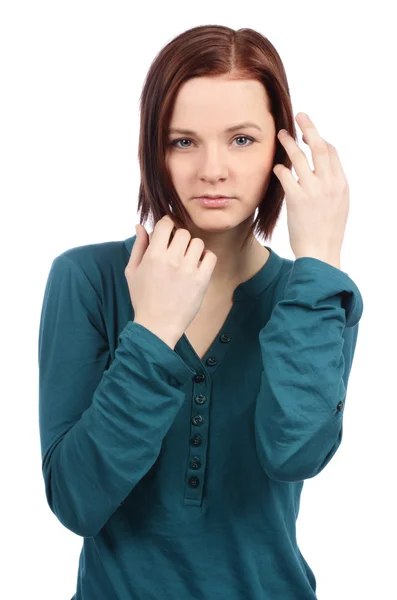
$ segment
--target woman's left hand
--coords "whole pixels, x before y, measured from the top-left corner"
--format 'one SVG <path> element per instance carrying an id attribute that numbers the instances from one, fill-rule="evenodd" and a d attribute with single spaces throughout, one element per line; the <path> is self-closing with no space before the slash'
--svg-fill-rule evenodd
<path id="1" fill-rule="evenodd" d="M 308 116 L 304 117 L 304 113 L 298 113 L 295 118 L 303 133 L 303 141 L 308 144 L 312 152 L 314 171 L 312 171 L 305 154 L 289 134 L 284 137 L 280 131 L 277 138 L 283 145 L 299 178 L 295 180 L 291 170 L 284 165 L 277 165 L 272 169 L 283 187 L 286 196 L 287 220 L 291 247 L 296 258 L 303 257 L 314 257 L 340 268 L 340 256 L 349 210 L 349 187 L 335 147 L 322 138 Z"/>

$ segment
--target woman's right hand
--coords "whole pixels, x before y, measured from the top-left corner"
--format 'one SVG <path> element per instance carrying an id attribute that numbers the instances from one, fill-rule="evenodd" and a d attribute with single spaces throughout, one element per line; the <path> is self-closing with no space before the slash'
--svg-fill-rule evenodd
<path id="1" fill-rule="evenodd" d="M 156 225 L 150 237 L 143 226 L 139 224 L 136 227 L 137 236 L 125 272 L 131 300 L 135 315 L 134 321 L 139 323 L 156 333 L 174 345 L 184 333 L 199 311 L 217 261 L 217 256 L 209 250 L 205 250 L 203 240 L 199 238 L 192 239 L 188 229 L 177 229 L 170 244 L 170 237 L 175 227 L 175 222 L 166 214 Z"/>

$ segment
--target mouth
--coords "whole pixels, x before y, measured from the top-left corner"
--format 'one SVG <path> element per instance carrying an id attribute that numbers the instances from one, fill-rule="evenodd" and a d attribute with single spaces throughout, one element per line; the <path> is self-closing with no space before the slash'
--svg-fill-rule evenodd
<path id="1" fill-rule="evenodd" d="M 200 197 L 196 199 L 199 201 L 199 202 L 201 206 L 210 207 L 214 207 L 214 208 L 226 206 L 230 205 L 232 202 L 233 198 L 229 197 Z"/>
<path id="2" fill-rule="evenodd" d="M 202 198 L 215 199 L 227 199 L 227 198 L 231 199 L 233 197 L 229 197 L 218 195 L 211 195 L 207 196 L 203 196 L 196 198 L 198 199 Z"/>

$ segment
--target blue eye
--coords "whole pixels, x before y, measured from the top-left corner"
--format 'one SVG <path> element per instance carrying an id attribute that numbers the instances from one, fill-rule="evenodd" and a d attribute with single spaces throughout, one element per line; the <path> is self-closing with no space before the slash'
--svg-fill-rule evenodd
<path id="1" fill-rule="evenodd" d="M 183 141 L 187 141 L 191 142 L 191 140 L 187 138 L 181 138 L 170 142 L 169 146 L 173 146 L 182 149 L 183 147 L 176 145 L 180 142 Z M 237 139 L 242 138 L 248 140 L 253 143 L 256 141 L 254 138 L 247 136 L 242 135 L 238 135 L 233 139 Z M 251 145 L 252 144 L 246 144 L 242 145 L 238 144 L 238 146 L 243 147 Z M 189 146 L 184 146 L 184 147 L 185 148 L 189 148 Z"/>

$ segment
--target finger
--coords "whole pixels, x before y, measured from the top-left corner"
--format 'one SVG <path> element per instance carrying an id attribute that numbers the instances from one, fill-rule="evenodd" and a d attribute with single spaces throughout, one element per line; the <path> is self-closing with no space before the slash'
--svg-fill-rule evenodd
<path id="1" fill-rule="evenodd" d="M 346 175 L 344 171 L 337 151 L 335 147 L 331 144 L 327 142 L 331 168 L 334 175 L 336 177 L 342 182 L 347 183 Z M 305 144 L 309 145 L 306 139 L 304 133 L 302 136 L 302 140 Z M 303 122 L 302 124 L 302 130 L 303 128 Z"/>
<path id="2" fill-rule="evenodd" d="M 296 181 L 293 174 L 291 170 L 284 165 L 278 163 L 273 169 L 273 171 L 279 180 L 284 190 L 286 198 L 291 197 L 295 197 L 297 190 L 301 191 L 301 187 L 298 181 Z"/>
<path id="3" fill-rule="evenodd" d="M 167 249 L 169 242 L 171 233 L 175 226 L 175 224 L 169 215 L 165 215 L 156 224 L 152 233 L 151 241 L 151 245 L 154 250 L 163 251 Z"/>
<path id="4" fill-rule="evenodd" d="M 308 185 L 313 176 L 313 172 L 305 154 L 288 132 L 283 133 L 286 130 L 281 130 L 277 136 L 280 142 L 283 146 L 292 163 L 293 166 L 300 180 L 304 186 Z"/>
<path id="5" fill-rule="evenodd" d="M 347 184 L 347 179 L 340 160 L 338 153 L 336 149 L 332 144 L 327 144 L 329 145 L 330 165 L 335 178 L 341 182 Z"/>
<path id="6" fill-rule="evenodd" d="M 331 171 L 329 148 L 328 144 L 320 135 L 309 116 L 301 112 L 296 115 L 296 120 L 304 135 L 306 143 L 309 145 L 312 155 L 312 159 L 316 175 L 322 179 L 326 180 L 329 176 Z"/>

